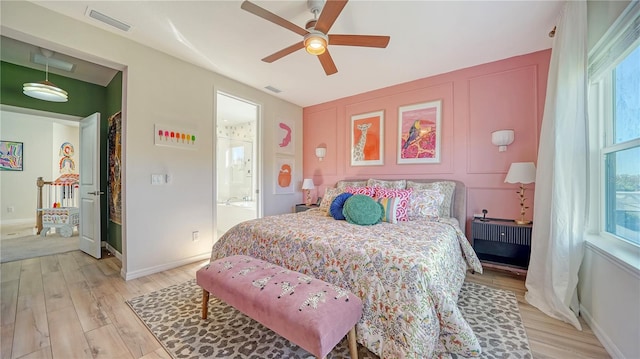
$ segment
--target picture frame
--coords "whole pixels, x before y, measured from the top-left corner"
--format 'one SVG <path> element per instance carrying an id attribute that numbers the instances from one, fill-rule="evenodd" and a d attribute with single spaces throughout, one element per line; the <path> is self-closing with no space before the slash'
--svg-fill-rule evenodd
<path id="1" fill-rule="evenodd" d="M 24 146 L 23 142 L 14 141 L 10 141 L 0 140 L 0 171 L 23 171 L 24 169 L 23 165 L 24 157 L 23 156 Z"/>
<path id="2" fill-rule="evenodd" d="M 441 133 L 441 100 L 432 101 L 404 106 L 399 107 L 398 122 L 398 133 L 397 164 L 413 164 L 436 163 L 440 163 Z"/>
<path id="3" fill-rule="evenodd" d="M 191 150 L 196 150 L 200 141 L 199 133 L 195 129 L 169 125 L 165 124 L 154 124 L 154 145 L 158 146 L 169 147 Z"/>
<path id="4" fill-rule="evenodd" d="M 295 143 L 294 139 L 295 129 L 295 122 L 288 120 L 281 120 L 277 122 L 275 130 L 275 139 L 276 153 L 286 154 L 293 155 L 295 151 Z"/>
<path id="5" fill-rule="evenodd" d="M 276 156 L 275 165 L 274 194 L 278 195 L 283 194 L 290 194 L 294 193 L 294 180 L 293 175 L 295 166 L 295 162 L 293 157 Z"/>
<path id="6" fill-rule="evenodd" d="M 377 111 L 351 116 L 350 130 L 351 138 L 350 154 L 351 160 L 351 166 L 363 166 L 384 165 L 384 110 Z"/>

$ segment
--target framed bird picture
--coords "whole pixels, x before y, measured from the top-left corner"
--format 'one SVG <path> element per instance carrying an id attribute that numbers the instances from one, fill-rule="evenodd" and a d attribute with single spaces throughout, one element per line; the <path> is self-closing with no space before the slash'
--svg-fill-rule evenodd
<path id="1" fill-rule="evenodd" d="M 440 163 L 441 129 L 441 100 L 434 101 L 404 106 L 399 108 L 398 122 L 398 139 L 397 164 Z"/>

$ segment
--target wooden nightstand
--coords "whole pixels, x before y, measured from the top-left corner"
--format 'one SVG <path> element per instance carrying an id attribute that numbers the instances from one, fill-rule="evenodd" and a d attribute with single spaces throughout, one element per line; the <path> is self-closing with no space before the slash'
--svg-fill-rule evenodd
<path id="1" fill-rule="evenodd" d="M 297 204 L 295 207 L 295 213 L 302 212 L 306 211 L 313 208 L 318 208 L 319 206 L 315 204 L 308 205 L 304 204 Z"/>
<path id="2" fill-rule="evenodd" d="M 528 267 L 530 256 L 531 238 L 532 224 L 522 225 L 516 224 L 513 220 L 501 219 L 488 219 L 482 222 L 479 218 L 475 218 L 472 223 L 473 247 L 480 260 L 490 266 L 494 265 L 498 268 L 512 269 L 519 273 L 526 273 Z"/>

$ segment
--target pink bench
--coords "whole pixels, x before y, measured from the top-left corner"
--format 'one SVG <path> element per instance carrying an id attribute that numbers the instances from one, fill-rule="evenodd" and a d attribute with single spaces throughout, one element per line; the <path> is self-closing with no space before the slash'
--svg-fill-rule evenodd
<path id="1" fill-rule="evenodd" d="M 342 339 L 348 333 L 350 354 L 352 359 L 357 359 L 357 349 L 355 327 L 362 314 L 362 303 L 359 298 L 347 290 L 297 272 L 289 270 L 271 263 L 243 255 L 236 255 L 214 261 L 197 271 L 196 276 L 197 282 L 203 289 L 202 318 L 207 319 L 209 294 L 213 295 L 319 358 L 324 358 Z"/>

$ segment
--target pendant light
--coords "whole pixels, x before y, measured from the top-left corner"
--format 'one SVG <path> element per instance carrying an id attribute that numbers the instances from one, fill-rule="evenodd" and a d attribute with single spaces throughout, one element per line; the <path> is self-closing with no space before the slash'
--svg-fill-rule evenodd
<path id="1" fill-rule="evenodd" d="M 23 93 L 28 96 L 39 99 L 52 102 L 68 102 L 68 94 L 67 92 L 48 81 L 48 59 L 52 56 L 53 52 L 43 49 L 40 50 L 47 59 L 45 66 L 46 81 L 26 83 L 23 84 Z"/>

